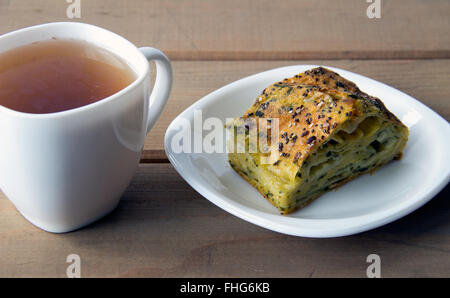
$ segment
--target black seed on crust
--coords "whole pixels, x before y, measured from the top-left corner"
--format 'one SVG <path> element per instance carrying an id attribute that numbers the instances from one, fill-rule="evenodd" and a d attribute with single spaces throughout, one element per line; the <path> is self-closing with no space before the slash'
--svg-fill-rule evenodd
<path id="1" fill-rule="evenodd" d="M 311 136 L 309 139 L 308 137 L 307 144 L 311 144 L 312 143 L 316 140 L 316 136 Z"/>

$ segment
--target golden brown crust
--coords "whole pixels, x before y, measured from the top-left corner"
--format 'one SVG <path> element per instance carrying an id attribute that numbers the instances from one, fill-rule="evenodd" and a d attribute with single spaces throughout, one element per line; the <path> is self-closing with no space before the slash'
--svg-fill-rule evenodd
<path id="1" fill-rule="evenodd" d="M 335 90 L 346 93 L 351 97 L 365 101 L 369 104 L 376 106 L 388 118 L 400 123 L 400 121 L 388 110 L 380 99 L 361 91 L 356 84 L 342 77 L 337 73 L 323 67 L 319 67 L 308 71 L 305 71 L 303 75 L 299 73 L 297 82 L 302 84 L 314 86 L 332 92 Z"/>
<path id="2" fill-rule="evenodd" d="M 279 132 L 281 139 L 279 144 L 271 144 L 271 151 L 275 151 L 280 156 L 278 160 L 273 160 L 272 172 L 278 173 L 277 167 L 285 169 L 289 168 L 289 179 L 293 179 L 299 167 L 307 157 L 337 129 L 341 129 L 341 125 L 364 114 L 384 115 L 385 119 L 403 125 L 392 113 L 390 113 L 379 99 L 368 95 L 360 90 L 354 83 L 347 80 L 336 73 L 322 67 L 319 67 L 276 83 L 266 88 L 253 104 L 242 117 L 243 121 L 249 118 L 276 118 L 279 122 Z M 261 121 L 260 126 L 260 131 L 268 131 L 266 142 L 270 144 L 269 134 L 272 123 Z"/>

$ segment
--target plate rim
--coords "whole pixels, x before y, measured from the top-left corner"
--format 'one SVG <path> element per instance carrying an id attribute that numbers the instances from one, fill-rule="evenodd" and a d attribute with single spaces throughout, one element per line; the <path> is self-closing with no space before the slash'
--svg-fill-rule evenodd
<path id="1" fill-rule="evenodd" d="M 205 95 L 191 105 L 173 119 L 165 132 L 164 143 L 164 148 L 169 161 L 184 180 L 195 190 L 206 199 L 227 212 L 246 221 L 267 229 L 288 235 L 315 238 L 325 238 L 346 236 L 370 230 L 392 222 L 413 212 L 434 198 L 448 183 L 450 179 L 450 168 L 445 178 L 443 175 L 441 180 L 423 194 L 420 193 L 407 200 L 407 205 L 400 204 L 390 208 L 385 208 L 377 212 L 351 217 L 331 219 L 290 218 L 290 221 L 314 222 L 345 223 L 342 227 L 332 229 L 328 228 L 317 228 L 297 226 L 293 226 L 288 223 L 280 223 L 275 219 L 289 218 L 281 215 L 268 214 L 261 211 L 244 205 L 213 189 L 208 188 L 191 177 L 190 173 L 181 166 L 169 146 L 174 125 L 186 114 L 192 114 L 196 108 L 207 103 L 223 92 L 259 77 L 284 70 L 288 72 L 293 69 L 302 68 L 309 69 L 321 66 L 336 72 L 350 73 L 358 78 L 362 78 L 374 83 L 379 84 L 384 88 L 395 90 L 414 102 L 423 110 L 445 124 L 449 125 L 447 121 L 420 101 L 398 89 L 363 75 L 340 68 L 322 65 L 299 64 L 274 68 L 253 74 L 231 82 Z M 348 224 L 349 220 L 366 219 L 364 224 Z M 188 155 L 193 153 L 181 153 Z M 375 219 L 369 219 L 375 215 Z M 383 216 L 383 212 L 388 214 Z M 190 119 L 191 117 L 183 117 Z"/>

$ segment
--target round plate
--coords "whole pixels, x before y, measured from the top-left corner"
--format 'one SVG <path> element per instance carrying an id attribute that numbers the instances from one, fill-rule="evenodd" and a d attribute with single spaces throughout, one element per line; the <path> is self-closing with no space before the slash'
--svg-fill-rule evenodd
<path id="1" fill-rule="evenodd" d="M 194 128 L 194 111 L 201 110 L 203 120 L 212 117 L 220 118 L 225 124 L 225 119 L 241 116 L 263 89 L 273 83 L 315 67 L 317 65 L 297 65 L 274 69 L 250 76 L 227 85 L 205 96 L 179 115 L 168 128 L 165 137 L 165 150 L 170 161 L 181 176 L 200 194 L 221 208 L 247 221 L 271 230 L 291 235 L 310 237 L 335 237 L 353 234 L 375 228 L 405 216 L 420 207 L 432 198 L 448 183 L 450 176 L 450 160 L 447 155 L 450 150 L 450 124 L 436 113 L 409 95 L 377 81 L 345 70 L 325 66 L 358 85 L 361 90 L 382 100 L 388 109 L 410 128 L 410 136 L 402 160 L 392 162 L 381 168 L 374 175 L 364 175 L 346 184 L 335 191 L 326 193 L 306 207 L 291 214 L 283 216 L 228 165 L 227 153 L 175 153 L 171 145 L 173 136 L 180 132 L 181 125 L 190 124 L 193 137 L 201 135 L 202 131 Z"/>

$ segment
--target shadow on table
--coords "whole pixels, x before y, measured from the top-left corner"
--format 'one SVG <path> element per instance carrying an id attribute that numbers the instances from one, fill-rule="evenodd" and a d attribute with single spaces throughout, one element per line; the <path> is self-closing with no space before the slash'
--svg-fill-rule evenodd
<path id="1" fill-rule="evenodd" d="M 369 254 L 379 254 L 383 260 L 383 277 L 425 277 L 442 277 L 448 275 L 448 250 L 450 238 L 450 185 L 446 186 L 439 194 L 424 206 L 407 216 L 385 226 L 366 232 L 346 237 L 323 239 L 295 237 L 273 232 L 246 222 L 227 213 L 203 198 L 186 184 L 184 189 L 179 183 L 168 188 L 162 185 L 144 183 L 145 191 L 136 191 L 132 186 L 126 193 L 117 209 L 103 219 L 77 232 L 67 234 L 67 238 L 76 246 L 89 244 L 89 253 L 105 255 L 105 251 L 111 251 L 120 256 L 134 256 L 141 261 L 130 265 L 134 269 L 124 272 L 131 276 L 202 276 L 228 276 L 233 273 L 251 277 L 275 276 L 280 277 L 346 276 L 365 277 L 367 265 L 366 258 Z M 238 256 L 247 265 L 236 269 L 231 260 Z M 158 260 L 165 264 L 161 270 L 157 265 Z"/>
<path id="2" fill-rule="evenodd" d="M 136 197 L 132 194 L 126 194 L 117 208 L 109 215 L 97 222 L 90 225 L 86 229 L 100 229 L 110 225 L 121 224 L 120 222 L 125 218 L 129 227 L 133 225 L 132 221 L 140 222 L 148 220 L 153 221 L 151 212 L 156 217 L 166 217 L 166 216 L 183 218 L 191 216 L 192 210 L 201 209 L 200 213 L 204 215 L 211 214 L 210 218 L 204 218 L 208 221 L 211 217 L 223 215 L 229 215 L 206 200 L 201 200 L 201 196 L 186 185 L 186 192 L 192 192 L 189 196 L 184 193 L 179 199 L 157 196 L 155 198 L 141 197 Z M 425 233 L 450 234 L 450 183 L 437 195 L 429 202 L 414 212 L 402 218 L 391 223 L 373 230 L 358 234 L 361 236 L 367 236 L 379 234 L 420 234 Z M 190 197 L 187 201 L 185 197 Z"/>
<path id="3" fill-rule="evenodd" d="M 448 184 L 441 192 L 425 205 L 412 213 L 402 218 L 387 225 L 378 228 L 374 230 L 363 233 L 363 234 L 378 233 L 425 233 L 435 233 L 450 234 L 450 184 Z"/>

